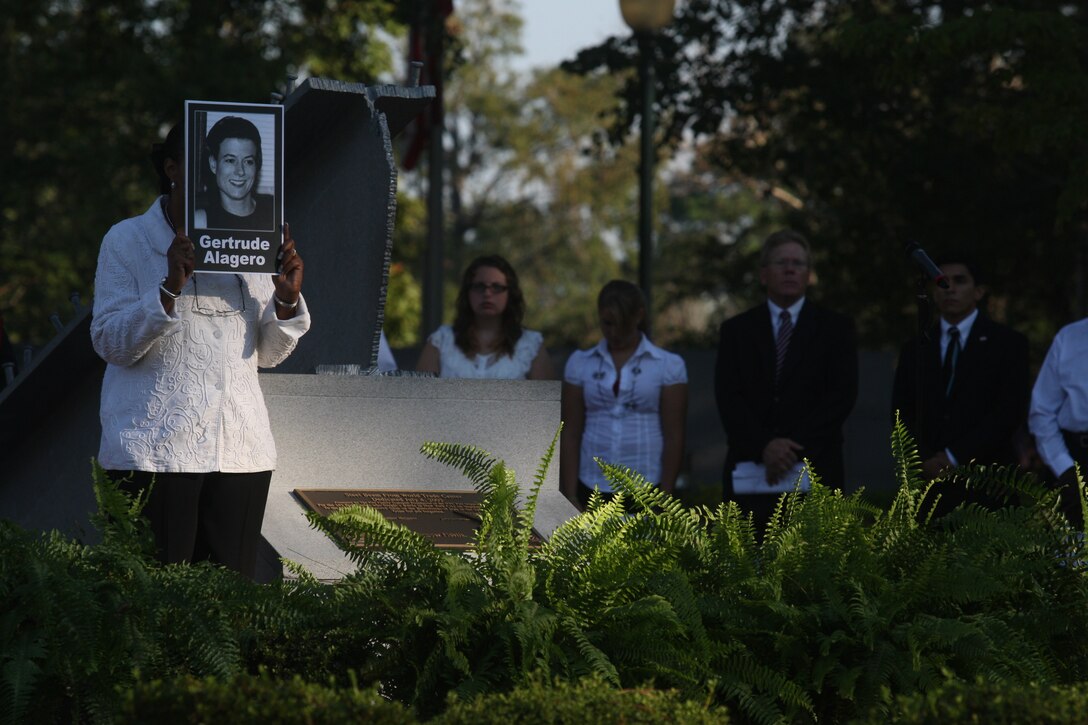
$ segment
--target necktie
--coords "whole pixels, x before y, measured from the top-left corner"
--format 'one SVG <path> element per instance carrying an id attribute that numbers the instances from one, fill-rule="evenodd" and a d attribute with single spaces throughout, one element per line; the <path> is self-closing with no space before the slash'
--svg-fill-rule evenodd
<path id="1" fill-rule="evenodd" d="M 779 327 L 776 342 L 776 380 L 780 378 L 787 350 L 793 330 L 793 326 L 792 319 L 788 311 L 782 310 L 779 316 Z"/>
<path id="2" fill-rule="evenodd" d="M 945 383 L 945 392 L 946 398 L 950 393 L 954 382 L 955 374 L 955 370 L 961 349 L 960 342 L 960 330 L 956 327 L 950 327 L 948 331 L 949 339 L 943 362 L 943 376 Z"/>

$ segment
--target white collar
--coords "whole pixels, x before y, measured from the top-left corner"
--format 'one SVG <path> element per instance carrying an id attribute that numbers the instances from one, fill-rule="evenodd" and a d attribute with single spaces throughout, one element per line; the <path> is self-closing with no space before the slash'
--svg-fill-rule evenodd
<path id="1" fill-rule="evenodd" d="M 803 296 L 787 308 L 782 308 L 768 298 L 767 303 L 773 320 L 776 322 L 780 316 L 782 311 L 788 311 L 792 321 L 796 321 L 805 302 L 805 297 Z"/>
<path id="2" fill-rule="evenodd" d="M 636 349 L 629 359 L 633 360 L 643 355 L 655 358 L 661 358 L 661 350 L 651 342 L 644 333 L 640 333 L 640 341 Z M 602 338 L 592 350 L 592 354 L 597 355 L 605 359 L 611 359 L 611 354 L 608 348 L 607 340 Z"/>
<path id="3" fill-rule="evenodd" d="M 961 345 L 965 344 L 975 321 L 980 313 L 977 307 L 970 314 L 958 323 L 954 325 L 948 322 L 942 317 L 940 321 L 942 340 L 946 337 L 950 328 L 955 327 L 959 330 Z"/>

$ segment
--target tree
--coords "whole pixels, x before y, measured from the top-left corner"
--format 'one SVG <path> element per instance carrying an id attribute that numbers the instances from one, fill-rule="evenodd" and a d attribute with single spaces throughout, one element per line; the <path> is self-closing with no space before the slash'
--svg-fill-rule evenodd
<path id="1" fill-rule="evenodd" d="M 935 253 L 953 246 L 979 258 L 989 269 L 997 314 L 1026 329 L 1041 347 L 1059 324 L 1084 311 L 1085 265 L 1088 240 L 1088 145 L 1075 120 L 1088 112 L 1088 12 L 1078 3 L 1018 0 L 982 4 L 953 0 L 689 0 L 658 44 L 658 99 L 668 140 L 692 133 L 709 140 L 709 160 L 721 170 L 780 188 L 799 200 L 786 219 L 814 239 L 820 295 L 857 317 L 863 341 L 877 345 L 902 340 L 912 325 L 915 272 L 903 255 L 904 242 L 914 238 Z M 583 52 L 566 67 L 587 74 L 632 67 L 635 49 L 629 40 L 616 38 Z M 626 84 L 615 135 L 624 133 L 639 110 L 637 78 Z"/>
<path id="2" fill-rule="evenodd" d="M 608 279 L 622 275 L 634 237 L 635 149 L 611 149 L 603 142 L 601 128 L 608 124 L 621 78 L 583 78 L 552 69 L 524 77 L 509 70 L 511 59 L 520 53 L 520 17 L 512 0 L 465 0 L 456 4 L 456 39 L 446 66 L 452 69 L 446 84 L 446 165 L 448 177 L 447 318 L 452 314 L 452 299 L 463 268 L 477 254 L 502 253 L 516 268 L 528 301 L 527 325 L 544 330 L 548 345 L 586 344 L 596 337 L 596 292 Z M 399 232 L 394 248 L 395 259 L 418 259 L 422 241 L 418 234 L 409 238 Z M 409 186 L 426 174 L 408 177 Z"/>
<path id="3" fill-rule="evenodd" d="M 720 322 L 763 300 L 765 296 L 758 277 L 758 261 L 762 240 L 770 233 L 783 225 L 785 203 L 775 198 L 776 190 L 722 170 L 711 161 L 708 145 L 696 145 L 681 154 L 691 160 L 664 174 L 662 187 L 666 202 L 658 218 L 659 256 L 654 271 L 654 284 L 661 301 L 654 336 L 667 344 L 709 348 L 717 345 Z"/>
<path id="4" fill-rule="evenodd" d="M 0 169 L 0 312 L 14 341 L 39 343 L 52 334 L 48 314 L 67 306 L 68 293 L 76 290 L 87 304 L 91 295 L 99 241 L 113 223 L 144 210 L 156 194 L 157 182 L 148 159 L 149 147 L 181 114 L 185 98 L 268 102 L 270 91 L 282 91 L 287 72 L 313 69 L 368 83 L 390 67 L 390 53 L 372 31 L 378 25 L 397 33 L 389 0 L 284 0 L 255 4 L 239 0 L 115 0 L 108 2 L 29 0 L 0 0 L 0 54 L 4 64 L 0 87 L 6 102 L 0 110 Z"/>

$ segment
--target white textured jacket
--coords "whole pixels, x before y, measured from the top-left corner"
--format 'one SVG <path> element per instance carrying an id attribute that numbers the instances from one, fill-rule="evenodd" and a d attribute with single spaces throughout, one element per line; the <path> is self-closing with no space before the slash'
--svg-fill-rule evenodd
<path id="1" fill-rule="evenodd" d="M 281 321 L 276 317 L 271 276 L 195 273 L 186 285 L 169 316 L 161 306 L 159 286 L 167 270 L 166 253 L 174 237 L 157 200 L 143 215 L 122 221 L 110 229 L 102 243 L 97 266 L 91 333 L 94 349 L 108 363 L 103 382 L 100 413 L 102 432 L 98 461 L 107 469 L 182 472 L 252 472 L 274 469 L 277 456 L 258 379 L 257 367 L 273 367 L 286 359 L 311 324 L 305 301 L 301 299 L 294 319 Z"/>

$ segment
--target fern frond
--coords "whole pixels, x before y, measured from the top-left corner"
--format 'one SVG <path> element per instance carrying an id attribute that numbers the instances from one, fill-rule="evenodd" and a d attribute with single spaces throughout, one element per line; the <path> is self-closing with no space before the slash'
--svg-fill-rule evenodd
<path id="1" fill-rule="evenodd" d="M 575 620 L 569 617 L 561 617 L 559 621 L 560 629 L 572 639 L 583 659 L 588 665 L 591 672 L 600 676 L 609 683 L 616 687 L 620 687 L 620 677 L 615 667 L 606 654 L 592 643 Z"/>
<path id="2" fill-rule="evenodd" d="M 327 517 L 311 512 L 306 513 L 310 526 L 323 532 L 361 569 L 372 567 L 384 572 L 413 570 L 413 576 L 425 576 L 427 572 L 436 573 L 443 554 L 428 539 L 404 526 L 388 521 L 377 509 L 352 505 L 338 510 Z"/>
<path id="3" fill-rule="evenodd" d="M 1077 494 L 1081 512 L 1082 528 L 1081 532 L 1083 541 L 1083 536 L 1088 529 L 1088 488 L 1086 488 L 1085 480 L 1082 474 L 1079 464 L 1074 463 L 1077 488 Z"/>
<path id="4" fill-rule="evenodd" d="M 489 480 L 491 471 L 498 459 L 486 451 L 470 445 L 451 443 L 424 442 L 420 450 L 421 454 L 428 458 L 460 470 L 473 484 L 475 489 L 486 496 L 490 493 Z"/>
<path id="5" fill-rule="evenodd" d="M 517 506 L 518 486 L 514 472 L 506 467 L 503 461 L 498 461 L 491 469 L 487 486 L 487 493 L 479 509 L 480 526 L 474 539 L 476 552 L 481 555 L 485 565 L 497 571 L 503 570 L 512 565 L 513 560 L 520 559 L 517 547 L 515 513 Z"/>
<path id="6" fill-rule="evenodd" d="M 281 557 L 279 560 L 281 564 L 288 572 L 292 576 L 301 584 L 316 585 L 320 583 L 313 574 L 300 563 Z"/>
<path id="7" fill-rule="evenodd" d="M 729 698 L 739 700 L 742 712 L 760 722 L 774 723 L 784 720 L 786 715 L 780 704 L 788 706 L 787 710 L 802 711 L 811 715 L 814 711 L 813 703 L 805 690 L 778 671 L 760 664 L 747 652 L 738 652 L 721 661 L 718 670 L 720 674 L 719 686 Z"/>
<path id="8" fill-rule="evenodd" d="M 13 643 L 5 636 L 5 650 L 3 658 L 2 679 L 6 705 L 3 710 L 5 720 L 14 723 L 23 722 L 27 715 L 27 709 L 35 690 L 35 686 L 42 673 L 39 661 L 44 659 L 48 654 L 44 642 L 32 632 L 25 632 Z M 5 616 L 4 631 L 13 628 L 12 616 Z"/>
<path id="9" fill-rule="evenodd" d="M 102 535 L 105 546 L 118 551 L 123 551 L 132 556 L 149 559 L 154 549 L 153 538 L 148 521 L 141 516 L 154 486 L 154 482 L 139 494 L 131 497 L 119 488 L 119 483 L 110 478 L 97 460 L 92 458 L 92 482 L 96 503 L 96 511 L 91 514 L 91 523 Z"/>
<path id="10" fill-rule="evenodd" d="M 533 526 L 539 494 L 546 480 L 547 474 L 563 428 L 563 423 L 561 422 L 537 468 L 525 502 L 518 514 L 519 527 L 518 542 L 519 549 L 527 554 Z"/>
<path id="11" fill-rule="evenodd" d="M 922 463 L 915 440 L 902 421 L 899 411 L 896 411 L 895 420 L 891 437 L 893 460 L 894 458 L 896 478 L 900 488 L 919 489 L 925 481 L 922 472 Z"/>

